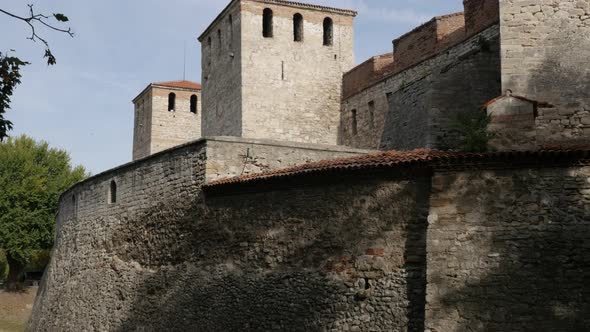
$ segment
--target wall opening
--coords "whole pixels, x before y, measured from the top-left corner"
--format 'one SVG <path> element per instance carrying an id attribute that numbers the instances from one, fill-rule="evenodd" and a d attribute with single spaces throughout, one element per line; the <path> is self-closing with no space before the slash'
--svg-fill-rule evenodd
<path id="1" fill-rule="evenodd" d="M 75 218 L 77 217 L 77 202 L 75 194 L 74 193 L 71 197 L 72 201 L 72 217 Z"/>
<path id="2" fill-rule="evenodd" d="M 168 111 L 170 112 L 174 112 L 175 110 L 175 105 L 176 97 L 175 93 L 170 93 L 168 97 Z"/>
<path id="3" fill-rule="evenodd" d="M 231 51 L 233 48 L 233 17 L 230 13 L 228 20 L 229 30 L 229 45 Z"/>
<path id="4" fill-rule="evenodd" d="M 221 54 L 222 50 L 222 36 L 221 31 L 219 28 L 217 31 L 218 47 L 218 54 Z"/>
<path id="5" fill-rule="evenodd" d="M 357 111 L 358 110 L 354 109 L 352 110 L 351 111 L 351 127 L 352 135 L 357 135 L 358 130 L 357 125 Z"/>
<path id="6" fill-rule="evenodd" d="M 303 41 L 304 28 L 303 27 L 303 17 L 300 13 L 296 13 L 293 17 L 293 24 L 294 40 L 295 42 L 299 42 Z"/>
<path id="7" fill-rule="evenodd" d="M 190 112 L 196 114 L 197 114 L 198 97 L 197 96 L 193 94 L 190 99 Z"/>
<path id="8" fill-rule="evenodd" d="M 272 38 L 273 36 L 273 12 L 270 8 L 265 8 L 263 12 L 263 37 L 268 38 Z"/>
<path id="9" fill-rule="evenodd" d="M 323 45 L 325 46 L 329 46 L 333 45 L 333 22 L 332 18 L 326 17 L 323 22 Z"/>
<path id="10" fill-rule="evenodd" d="M 374 119 L 375 103 L 374 101 L 370 101 L 368 104 L 369 120 L 369 127 L 372 128 L 374 127 Z"/>
<path id="11" fill-rule="evenodd" d="M 207 58 L 208 65 L 211 65 L 212 51 L 212 41 L 210 35 L 207 40 L 207 45 L 208 51 L 207 50 L 208 55 Z"/>
<path id="12" fill-rule="evenodd" d="M 116 203 L 117 201 L 117 186 L 115 181 L 113 179 L 110 184 L 109 197 L 109 203 L 112 204 Z"/>

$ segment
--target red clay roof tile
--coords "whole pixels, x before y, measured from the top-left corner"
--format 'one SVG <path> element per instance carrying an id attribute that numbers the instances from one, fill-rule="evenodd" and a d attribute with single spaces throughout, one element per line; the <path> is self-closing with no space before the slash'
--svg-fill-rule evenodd
<path id="1" fill-rule="evenodd" d="M 572 156 L 581 156 L 587 159 L 590 158 L 590 145 L 564 146 L 545 146 L 542 150 L 534 151 L 514 151 L 487 153 L 476 153 L 443 151 L 424 149 L 420 149 L 409 151 L 388 151 L 355 157 L 321 161 L 273 171 L 222 179 L 206 184 L 204 188 L 220 187 L 237 184 L 256 182 L 285 177 L 339 170 L 350 170 L 426 166 L 442 166 L 463 163 L 475 163 L 503 161 L 516 161 L 520 158 L 536 158 L 547 157 L 554 158 Z"/>
<path id="2" fill-rule="evenodd" d="M 186 80 L 176 80 L 178 81 L 174 81 L 158 82 L 152 83 L 152 85 L 157 86 L 161 86 L 175 88 L 190 89 L 197 90 L 201 90 L 202 88 L 201 84 L 194 82 Z"/>

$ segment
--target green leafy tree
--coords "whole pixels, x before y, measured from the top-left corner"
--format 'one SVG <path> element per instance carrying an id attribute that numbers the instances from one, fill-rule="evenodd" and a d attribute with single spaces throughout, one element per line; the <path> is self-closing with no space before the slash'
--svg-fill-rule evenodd
<path id="1" fill-rule="evenodd" d="M 5 114 L 10 107 L 11 97 L 17 85 L 21 83 L 21 75 L 20 71 L 22 67 L 28 65 L 29 63 L 12 54 L 15 50 L 10 50 L 9 54 L 0 52 L 0 141 L 2 141 L 7 137 L 7 133 L 11 130 L 13 125 L 9 120 L 5 119 Z M 38 29 L 42 28 L 67 34 L 71 37 L 75 37 L 70 28 L 64 29 L 57 25 L 68 22 L 69 18 L 63 14 L 57 13 L 50 15 L 35 13 L 32 3 L 28 7 L 28 15 L 21 16 L 9 12 L 0 8 L 0 14 L 5 14 L 8 18 L 17 20 L 27 24 L 30 29 L 31 33 L 29 40 L 34 41 L 40 41 L 44 47 L 44 56 L 48 65 L 52 65 L 56 64 L 56 58 L 53 54 L 47 40 L 42 37 L 38 34 Z"/>
<path id="2" fill-rule="evenodd" d="M 49 249 L 52 245 L 54 237 L 55 216 L 57 211 L 59 195 L 68 188 L 88 175 L 82 166 L 72 167 L 67 151 L 50 148 L 46 142 L 38 142 L 24 135 L 17 138 L 11 138 L 0 144 L 0 249 L 4 250 L 9 268 L 7 284 L 7 289 L 18 289 L 21 275 L 26 264 L 31 260 L 32 254 L 35 250 Z"/>
<path id="3" fill-rule="evenodd" d="M 489 148 L 487 143 L 494 137 L 493 133 L 488 132 L 487 128 L 491 120 L 490 116 L 484 111 L 468 113 L 461 113 L 457 115 L 448 122 L 448 130 L 450 134 L 447 137 L 439 139 L 439 148 L 443 150 L 452 150 L 470 152 L 487 152 Z"/>

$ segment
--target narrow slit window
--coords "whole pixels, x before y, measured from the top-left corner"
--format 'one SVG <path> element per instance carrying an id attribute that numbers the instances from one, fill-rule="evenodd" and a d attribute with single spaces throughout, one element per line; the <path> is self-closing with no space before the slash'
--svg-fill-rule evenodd
<path id="1" fill-rule="evenodd" d="M 219 55 L 222 51 L 222 36 L 221 31 L 219 28 L 217 31 L 218 47 L 218 53 Z"/>
<path id="2" fill-rule="evenodd" d="M 303 26 L 303 17 L 301 14 L 297 13 L 293 16 L 294 42 L 299 42 L 303 41 L 303 31 L 304 33 Z"/>
<path id="3" fill-rule="evenodd" d="M 170 112 L 174 112 L 175 110 L 175 106 L 176 96 L 174 93 L 170 93 L 168 97 L 168 111 Z"/>
<path id="4" fill-rule="evenodd" d="M 358 130 L 357 125 L 357 110 L 355 109 L 354 108 L 351 112 L 351 130 L 353 135 L 357 135 Z"/>
<path id="5" fill-rule="evenodd" d="M 190 99 L 190 112 L 196 114 L 197 114 L 198 97 L 196 95 L 192 95 Z"/>
<path id="6" fill-rule="evenodd" d="M 229 18 L 229 43 L 230 51 L 233 47 L 233 17 L 230 13 Z"/>
<path id="7" fill-rule="evenodd" d="M 208 56 L 208 60 L 207 58 L 208 65 L 211 65 L 212 51 L 212 42 L 211 37 L 208 37 L 207 41 L 207 45 L 208 51 L 207 50 Z"/>
<path id="8" fill-rule="evenodd" d="M 273 12 L 271 9 L 267 8 L 263 10 L 263 37 L 268 38 L 272 38 L 273 36 Z"/>
<path id="9" fill-rule="evenodd" d="M 368 104 L 369 118 L 369 127 L 372 128 L 374 127 L 374 119 L 375 103 L 374 101 L 370 101 Z"/>
<path id="10" fill-rule="evenodd" d="M 117 186 L 115 181 L 113 179 L 110 184 L 109 197 L 109 203 L 112 204 L 116 203 L 117 201 Z"/>
<path id="11" fill-rule="evenodd" d="M 329 46 L 333 45 L 333 21 L 331 18 L 327 17 L 324 19 L 323 26 L 323 45 L 325 46 Z"/>

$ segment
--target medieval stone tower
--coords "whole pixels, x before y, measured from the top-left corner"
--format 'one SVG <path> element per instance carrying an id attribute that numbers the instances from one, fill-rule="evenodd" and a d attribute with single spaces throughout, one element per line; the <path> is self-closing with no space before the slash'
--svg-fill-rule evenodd
<path id="1" fill-rule="evenodd" d="M 277 0 L 233 0 L 212 23 L 199 38 L 202 45 L 203 120 L 202 130 L 204 136 L 231 136 L 336 145 L 338 133 L 342 75 L 353 66 L 353 22 L 356 12 L 348 10 Z"/>
<path id="2" fill-rule="evenodd" d="M 135 112 L 134 117 L 133 160 L 139 159 L 169 148 L 197 139 L 201 137 L 201 88 L 200 84 L 188 81 L 172 81 L 170 82 L 151 83 L 133 100 Z"/>

